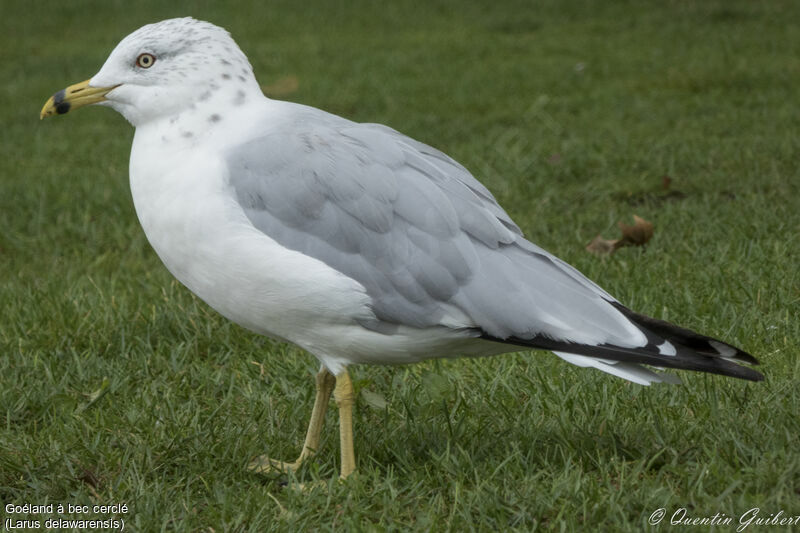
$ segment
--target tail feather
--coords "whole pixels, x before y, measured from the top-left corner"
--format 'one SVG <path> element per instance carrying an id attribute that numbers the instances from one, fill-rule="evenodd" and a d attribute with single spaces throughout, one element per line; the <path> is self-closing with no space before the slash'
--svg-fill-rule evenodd
<path id="1" fill-rule="evenodd" d="M 579 344 L 538 335 L 532 338 L 511 337 L 502 339 L 483 333 L 482 338 L 492 341 L 557 352 L 560 357 L 573 362 L 567 355 L 584 356 L 606 363 L 615 362 L 630 364 L 644 364 L 656 367 L 692 370 L 711 373 L 753 381 L 761 381 L 765 378 L 761 373 L 736 363 L 760 364 L 753 356 L 734 346 L 667 322 L 636 313 L 617 303 L 612 304 L 644 333 L 648 341 L 645 346 L 632 348 L 606 344 L 595 345 Z M 582 366 L 593 366 L 607 372 L 619 375 L 616 369 L 609 370 L 608 364 L 598 366 L 583 359 L 574 359 Z M 631 369 L 630 365 L 621 367 Z"/>
<path id="2" fill-rule="evenodd" d="M 647 386 L 653 383 L 666 382 L 664 383 L 680 384 L 682 380 L 673 374 L 665 372 L 655 372 L 639 364 L 620 362 L 560 352 L 556 351 L 554 354 L 568 362 L 574 365 L 582 367 L 591 367 L 601 371 L 641 385 Z"/>

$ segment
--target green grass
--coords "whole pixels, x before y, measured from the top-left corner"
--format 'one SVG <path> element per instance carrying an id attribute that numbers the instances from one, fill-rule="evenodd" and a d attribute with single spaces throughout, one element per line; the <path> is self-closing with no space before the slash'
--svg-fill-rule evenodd
<path id="1" fill-rule="evenodd" d="M 800 190 L 797 88 L 800 81 L 800 6 L 793 2 L 588 2 L 426 3 L 333 3 L 255 2 L 4 2 L 0 26 L 0 422 L 0 503 L 128 504 L 127 531 L 405 530 L 460 531 L 601 529 L 632 532 L 652 528 L 646 522 L 653 510 L 687 508 L 691 517 L 738 516 L 754 506 L 769 513 L 800 514 L 799 376 L 800 314 Z M 356 389 L 382 395 L 389 406 L 375 410 L 360 395 L 355 417 L 358 476 L 321 492 L 299 493 L 244 470 L 249 458 L 264 453 L 291 459 L 298 452 L 313 398 L 314 358 L 298 350 L 249 333 L 227 322 L 174 281 L 149 247 L 134 215 L 127 184 L 127 159 L 133 129 L 109 110 L 89 109 L 40 123 L 37 112 L 50 93 L 94 74 L 117 41 L 141 24 L 188 13 L 230 29 L 265 84 L 293 74 L 300 88 L 286 97 L 361 121 L 383 122 L 456 156 L 490 187 L 530 238 L 576 266 L 634 309 L 724 338 L 759 357 L 767 380 L 757 384 L 683 372 L 684 386 L 639 387 L 597 372 L 574 368 L 545 353 L 526 353 L 476 360 L 447 360 L 406 367 L 353 367 Z M 635 213 L 655 223 L 655 237 L 646 249 L 625 249 L 605 260 L 588 254 L 582 247 L 599 232 L 611 237 Z M 296 474 L 299 481 L 331 480 L 339 470 L 336 415 L 331 405 L 321 454 Z M 665 174 L 683 197 L 665 198 L 660 185 Z"/>

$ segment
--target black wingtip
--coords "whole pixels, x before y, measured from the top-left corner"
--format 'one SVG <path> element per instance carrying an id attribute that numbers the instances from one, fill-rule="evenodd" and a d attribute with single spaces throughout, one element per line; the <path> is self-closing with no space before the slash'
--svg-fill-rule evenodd
<path id="1" fill-rule="evenodd" d="M 562 352 L 623 362 L 642 364 L 657 367 L 690 370 L 716 374 L 751 381 L 764 381 L 764 376 L 759 372 L 732 362 L 718 355 L 714 356 L 700 353 L 679 345 L 675 345 L 677 353 L 673 356 L 661 355 L 653 345 L 639 348 L 629 348 L 611 345 L 589 345 L 566 342 L 539 336 L 528 339 L 513 337 L 502 339 L 484 333 L 481 338 L 496 342 L 516 345 L 529 348 Z"/>
<path id="2" fill-rule="evenodd" d="M 752 355 L 737 347 L 720 340 L 707 336 L 660 319 L 653 318 L 633 311 L 616 302 L 611 304 L 646 334 L 654 334 L 674 344 L 679 345 L 696 352 L 700 355 L 718 358 L 755 365 L 760 365 L 759 361 Z"/>
<path id="3" fill-rule="evenodd" d="M 737 354 L 732 358 L 738 361 L 741 361 L 753 365 L 761 365 L 760 361 L 750 354 L 739 349 L 737 349 Z"/>

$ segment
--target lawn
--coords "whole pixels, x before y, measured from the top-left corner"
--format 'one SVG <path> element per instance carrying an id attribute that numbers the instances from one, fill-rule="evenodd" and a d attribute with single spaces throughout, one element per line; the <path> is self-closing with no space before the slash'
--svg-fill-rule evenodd
<path id="1" fill-rule="evenodd" d="M 800 515 L 800 361 L 800 200 L 798 87 L 800 82 L 800 4 L 788 1 L 560 2 L 304 2 L 28 2 L 4 0 L 0 28 L 0 493 L 2 520 L 61 518 L 124 519 L 126 531 L 242 531 L 367 530 L 476 531 L 671 530 L 670 518 L 730 517 L 717 531 L 734 531 L 742 514 L 756 507 L 759 518 Z M 758 384 L 682 371 L 683 385 L 641 387 L 592 370 L 575 368 L 542 351 L 490 358 L 431 361 L 409 367 L 354 367 L 357 476 L 339 484 L 336 409 L 331 405 L 320 454 L 290 478 L 257 476 L 245 470 L 250 458 L 265 453 L 290 460 L 298 453 L 313 400 L 314 358 L 299 349 L 256 336 L 225 320 L 172 279 L 147 243 L 133 210 L 127 182 L 127 163 L 133 129 L 108 109 L 87 109 L 40 123 L 37 113 L 50 93 L 95 74 L 117 41 L 144 23 L 190 14 L 226 27 L 249 57 L 266 92 L 362 121 L 384 123 L 455 156 L 491 189 L 530 239 L 570 262 L 628 306 L 724 339 L 759 357 L 766 380 Z M 646 248 L 627 248 L 601 259 L 583 248 L 597 233 L 614 238 L 618 221 L 630 222 L 634 213 L 654 223 L 655 235 Z M 5 505 L 89 505 L 87 512 L 9 514 Z M 128 512 L 101 512 L 92 505 L 126 504 Z M 317 480 L 328 486 L 307 492 L 290 487 Z M 657 527 L 647 523 L 657 508 L 667 515 Z"/>

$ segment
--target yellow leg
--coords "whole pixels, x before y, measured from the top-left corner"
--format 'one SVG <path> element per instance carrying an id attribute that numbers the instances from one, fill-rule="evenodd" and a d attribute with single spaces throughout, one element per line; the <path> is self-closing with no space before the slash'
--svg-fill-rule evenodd
<path id="1" fill-rule="evenodd" d="M 341 461 L 341 468 L 340 479 L 346 478 L 355 471 L 355 457 L 353 443 L 353 428 L 352 415 L 354 400 L 354 394 L 352 384 L 347 370 L 345 370 L 336 377 L 335 387 L 333 392 L 339 411 L 340 437 Z"/>
<path id="2" fill-rule="evenodd" d="M 302 450 L 297 460 L 293 462 L 285 462 L 273 459 L 265 455 L 256 458 L 248 465 L 250 470 L 260 473 L 286 472 L 289 470 L 296 471 L 306 459 L 314 455 L 318 448 L 326 411 L 331 393 L 334 389 L 334 384 L 338 389 L 338 380 L 324 366 L 316 376 L 316 395 L 311 417 Z M 350 395 L 352 399 L 352 386 Z"/>

